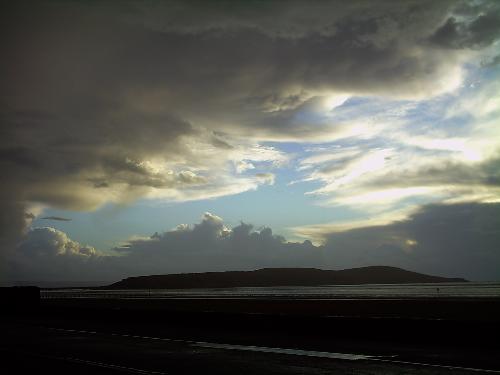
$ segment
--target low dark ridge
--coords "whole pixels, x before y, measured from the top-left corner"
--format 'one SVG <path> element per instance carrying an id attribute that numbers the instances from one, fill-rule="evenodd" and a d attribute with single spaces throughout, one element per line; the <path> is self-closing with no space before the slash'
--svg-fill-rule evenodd
<path id="1" fill-rule="evenodd" d="M 109 289 L 173 289 L 206 288 L 253 287 L 292 286 L 307 286 L 355 284 L 384 284 L 417 283 L 462 282 L 467 280 L 459 278 L 448 278 L 417 273 L 394 267 L 382 266 L 370 266 L 336 271 L 332 270 L 323 270 L 312 268 L 266 268 L 253 271 L 237 271 L 193 273 L 141 276 L 137 277 L 130 277 L 105 287 Z"/>

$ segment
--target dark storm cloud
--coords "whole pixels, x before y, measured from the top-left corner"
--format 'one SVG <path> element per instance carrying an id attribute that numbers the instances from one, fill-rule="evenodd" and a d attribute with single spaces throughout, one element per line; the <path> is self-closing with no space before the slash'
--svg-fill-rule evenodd
<path id="1" fill-rule="evenodd" d="M 425 206 L 405 220 L 382 226 L 363 227 L 327 235 L 325 250 L 329 260 L 339 268 L 378 264 L 396 266 L 446 276 L 458 275 L 473 280 L 499 280 L 500 276 L 498 265 L 500 261 L 500 204 L 472 204 L 440 205 Z"/>
<path id="2" fill-rule="evenodd" d="M 462 14 L 458 13 L 458 18 L 453 16 L 448 18 L 444 24 L 429 38 L 430 41 L 444 47 L 461 49 L 468 48 L 482 48 L 490 45 L 500 38 L 500 4 L 494 3 L 487 3 L 489 10 L 485 13 L 478 13 L 474 6 L 462 9 Z"/>
<path id="3" fill-rule="evenodd" d="M 163 3 L 125 2 L 82 3 L 72 2 L 11 2 L 1 12 L 0 59 L 0 168 L 7 179 L 0 189 L 2 211 L 18 217 L 0 228 L 3 238 L 17 237 L 25 206 L 35 203 L 69 209 L 92 210 L 108 202 L 128 202 L 157 190 L 167 190 L 169 198 L 182 195 L 187 186 L 195 186 L 199 198 L 244 191 L 257 186 L 249 182 L 227 190 L 209 185 L 207 174 L 229 186 L 230 176 L 221 172 L 227 154 L 235 151 L 233 138 L 245 136 L 257 142 L 263 140 L 302 140 L 315 139 L 335 130 L 304 117 L 297 111 L 322 96 L 340 92 L 398 97 L 420 97 L 445 92 L 451 88 L 447 78 L 450 71 L 459 75 L 463 55 L 448 47 L 464 34 L 454 14 L 467 2 L 428 1 L 360 2 L 303 2 L 221 3 L 173 2 Z M 492 43 L 498 37 L 493 21 L 498 10 L 487 1 L 483 8 L 467 8 L 472 20 L 466 26 L 466 42 L 459 42 L 463 48 L 478 48 Z M 216 161 L 199 154 L 199 145 L 215 147 Z M 440 31 L 453 16 L 451 31 Z"/>
<path id="4" fill-rule="evenodd" d="M 34 216 L 32 213 L 28 212 L 24 203 L 16 200 L 16 196 L 8 195 L 4 194 L 0 194 L 0 273 L 5 277 L 10 271 L 7 261 L 10 257 L 14 256 L 16 245 L 26 232 L 29 223 L 33 220 Z"/>
<path id="5" fill-rule="evenodd" d="M 453 161 L 444 162 L 440 161 L 424 167 L 416 168 L 410 165 L 406 169 L 402 168 L 396 171 L 378 176 L 366 184 L 365 188 L 403 187 L 422 186 L 432 186 L 439 185 L 469 188 L 475 186 L 481 186 L 495 188 L 500 187 L 500 158 L 497 156 L 475 164 L 470 164 Z"/>
<path id="6" fill-rule="evenodd" d="M 31 221 L 34 217 L 33 214 L 26 212 L 26 208 L 24 204 L 19 202 L 16 202 L 14 197 L 3 197 L 2 195 L 0 202 L 1 206 L 0 215 L 0 233 L 2 234 L 0 237 L 0 245 L 3 251 L 13 250 L 16 242 L 22 235 L 27 226 L 27 222 Z"/>

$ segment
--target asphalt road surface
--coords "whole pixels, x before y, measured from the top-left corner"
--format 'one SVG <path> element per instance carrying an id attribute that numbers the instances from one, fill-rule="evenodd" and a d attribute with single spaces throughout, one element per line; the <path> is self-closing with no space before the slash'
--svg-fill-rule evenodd
<path id="1" fill-rule="evenodd" d="M 168 330 L 159 330 L 160 335 L 153 335 L 145 330 L 119 328 L 113 325 L 99 326 L 95 329 L 89 328 L 90 322 L 82 329 L 82 322 L 69 319 L 45 320 L 28 320 L 11 318 L 3 320 L 1 325 L 2 333 L 0 345 L 1 365 L 4 374 L 48 373 L 89 374 L 116 374 L 121 373 L 144 374 L 317 374 L 476 374 L 500 373 L 500 369 L 464 366 L 459 357 L 468 356 L 465 351 L 448 350 L 430 345 L 418 348 L 409 344 L 393 346 L 386 344 L 367 343 L 360 345 L 344 340 L 326 340 L 314 351 L 305 339 L 303 348 L 298 347 L 298 341 L 290 335 L 289 346 L 282 332 L 276 337 L 256 334 L 249 343 L 245 338 L 238 338 L 238 332 L 224 336 L 215 336 L 209 332 L 189 332 L 190 338 L 181 334 L 183 327 L 172 327 L 172 337 L 168 337 Z M 495 351 L 484 351 L 484 359 L 495 355 Z M 201 340 L 200 336 L 214 341 Z M 272 344 L 281 343 L 279 347 Z"/>

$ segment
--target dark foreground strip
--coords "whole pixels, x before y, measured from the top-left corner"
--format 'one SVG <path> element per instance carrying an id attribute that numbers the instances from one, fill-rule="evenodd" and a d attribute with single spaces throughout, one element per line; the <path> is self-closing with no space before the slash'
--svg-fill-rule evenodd
<path id="1" fill-rule="evenodd" d="M 166 373 L 157 371 L 147 370 L 113 364 L 82 359 L 73 357 L 65 357 L 57 356 L 43 355 L 36 353 L 23 352 L 23 354 L 28 356 L 43 359 L 61 361 L 80 364 L 95 367 L 105 368 L 128 373 L 146 375 L 167 375 Z M 0 350 L 7 353 L 12 352 L 9 350 Z"/>
<path id="2" fill-rule="evenodd" d="M 150 374 L 167 375 L 163 372 L 154 371 L 141 369 L 106 363 L 93 361 L 76 358 L 70 357 L 49 357 L 55 359 L 64 360 L 70 362 L 93 366 L 105 368 L 137 374 Z"/>
<path id="3" fill-rule="evenodd" d="M 500 374 L 500 370 L 483 369 L 466 367 L 417 362 L 405 361 L 387 358 L 388 357 L 396 357 L 396 355 L 390 356 L 374 356 L 359 354 L 338 353 L 290 349 L 255 346 L 237 345 L 214 343 L 188 340 L 165 338 L 146 336 L 112 333 L 108 333 L 92 331 L 67 329 L 51 327 L 44 327 L 42 328 L 70 333 L 80 333 L 96 335 L 108 335 L 147 340 L 153 340 L 184 343 L 192 346 L 228 350 L 237 350 L 279 354 L 303 356 L 335 359 L 355 361 L 360 360 L 374 361 L 405 365 L 429 367 L 453 370 L 468 371 L 482 373 L 493 373 Z"/>
<path id="4" fill-rule="evenodd" d="M 438 368 L 453 370 L 458 370 L 475 372 L 484 373 L 499 373 L 500 375 L 500 370 L 482 369 L 466 367 L 453 366 L 449 365 L 442 365 L 425 363 L 395 360 L 376 358 L 372 358 L 371 361 L 388 362 L 388 363 L 401 364 L 417 366 L 431 367 Z"/>

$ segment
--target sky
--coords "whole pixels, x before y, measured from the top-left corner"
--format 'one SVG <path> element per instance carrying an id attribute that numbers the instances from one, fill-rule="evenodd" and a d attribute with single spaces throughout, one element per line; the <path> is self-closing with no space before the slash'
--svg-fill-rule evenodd
<path id="1" fill-rule="evenodd" d="M 217 1 L 19 1 L 1 5 L 0 168 L 0 275 L 2 283 L 68 281 L 115 281 L 129 276 L 172 273 L 256 269 L 266 267 L 308 267 L 338 269 L 376 265 L 394 266 L 424 273 L 475 280 L 500 280 L 500 2 L 492 0 L 414 1 Z"/>

